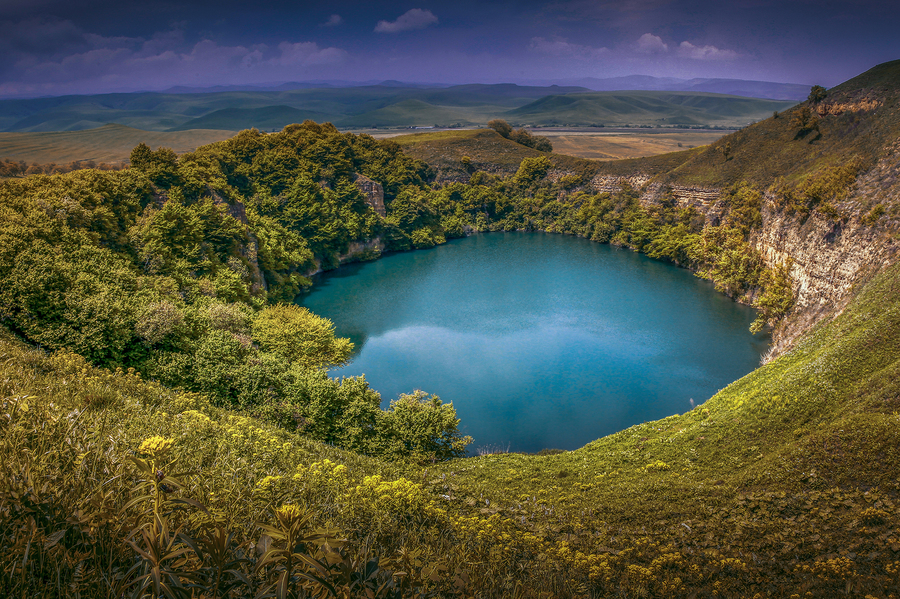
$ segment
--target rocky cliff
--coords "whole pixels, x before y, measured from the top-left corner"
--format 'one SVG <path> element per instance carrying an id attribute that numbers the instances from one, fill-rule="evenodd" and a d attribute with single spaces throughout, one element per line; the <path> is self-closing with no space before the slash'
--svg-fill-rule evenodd
<path id="1" fill-rule="evenodd" d="M 837 215 L 827 215 L 815 210 L 805 216 L 779 209 L 772 194 L 765 195 L 762 213 L 762 227 L 751 234 L 750 242 L 763 256 L 768 267 L 789 263 L 796 301 L 792 312 L 774 333 L 773 356 L 787 350 L 801 334 L 818 321 L 838 314 L 852 297 L 854 286 L 897 259 L 898 243 L 894 235 L 900 228 L 900 141 L 887 148 L 878 164 L 860 176 L 845 200 L 837 205 Z M 637 173 L 629 176 L 598 176 L 592 180 L 591 187 L 598 192 L 615 192 L 627 185 L 640 191 L 642 204 L 651 205 L 668 196 L 681 206 L 692 206 L 707 217 L 707 222 L 714 224 L 720 221 L 727 208 L 721 199 L 722 189 L 711 187 L 664 185 L 645 174 Z"/>
<path id="2" fill-rule="evenodd" d="M 386 217 L 386 211 L 384 201 L 384 190 L 381 184 L 369 178 L 359 174 L 355 174 L 355 183 L 365 196 L 367 204 L 371 206 L 379 216 Z"/>

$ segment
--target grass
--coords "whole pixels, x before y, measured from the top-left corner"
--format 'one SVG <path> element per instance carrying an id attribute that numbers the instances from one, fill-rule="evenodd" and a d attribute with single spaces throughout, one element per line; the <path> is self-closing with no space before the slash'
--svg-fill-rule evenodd
<path id="1" fill-rule="evenodd" d="M 507 112 L 505 118 L 511 122 L 538 124 L 590 125 L 599 124 L 620 126 L 625 125 L 696 125 L 743 126 L 771 115 L 773 111 L 785 110 L 796 103 L 789 101 L 766 100 L 697 92 L 621 91 L 608 92 L 595 92 L 548 96 Z"/>
<path id="2" fill-rule="evenodd" d="M 482 171 L 499 175 L 514 174 L 524 158 L 540 156 L 545 154 L 502 137 L 491 129 L 474 129 L 431 132 L 392 137 L 392 140 L 400 144 L 408 155 L 424 161 L 437 171 L 436 176 L 437 181 L 467 181 L 473 172 Z M 551 153 L 550 157 L 556 167 L 563 170 L 578 172 L 592 171 L 597 166 L 591 161 L 561 154 Z"/>
<path id="3" fill-rule="evenodd" d="M 551 129 L 535 129 L 534 133 L 548 138 L 553 145 L 554 153 L 587 159 L 604 161 L 646 157 L 688 149 L 713 143 L 730 132 L 726 131 L 668 130 L 639 130 L 608 132 L 595 130 L 590 132 L 576 131 L 555 131 Z"/>
<path id="4" fill-rule="evenodd" d="M 889 151 L 888 147 L 900 136 L 900 92 L 895 84 L 900 77 L 900 60 L 880 65 L 861 75 L 830 90 L 824 101 L 814 109 L 825 111 L 830 106 L 835 108 L 818 118 L 818 130 L 803 133 L 791 122 L 799 107 L 780 113 L 725 137 L 700 151 L 685 152 L 668 156 L 629 160 L 604 165 L 599 172 L 612 174 L 642 172 L 652 175 L 661 175 L 659 180 L 664 183 L 726 187 L 745 180 L 767 189 L 779 176 L 792 185 L 799 185 L 808 177 L 821 169 L 857 161 L 867 169 Z M 731 147 L 727 160 L 721 151 L 727 143 Z M 877 99 L 875 105 L 866 103 Z"/>
<path id="5" fill-rule="evenodd" d="M 133 148 L 143 141 L 153 148 L 161 146 L 169 147 L 179 153 L 192 151 L 201 146 L 233 136 L 234 131 L 208 130 L 193 130 L 174 133 L 141 130 L 119 125 L 109 124 L 98 128 L 76 131 L 32 133 L 0 133 L 0 159 L 9 159 L 28 163 L 47 164 L 53 163 L 62 164 L 80 160 L 92 160 L 96 162 L 116 163 L 127 162 Z"/>

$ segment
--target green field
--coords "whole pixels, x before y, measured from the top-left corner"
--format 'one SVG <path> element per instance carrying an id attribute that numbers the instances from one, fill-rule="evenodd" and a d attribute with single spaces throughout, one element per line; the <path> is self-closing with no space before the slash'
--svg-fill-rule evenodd
<path id="1" fill-rule="evenodd" d="M 200 146 L 231 137 L 236 132 L 216 130 L 191 130 L 180 132 L 145 131 L 121 125 L 110 124 L 93 129 L 76 131 L 27 133 L 0 133 L 0 158 L 39 164 L 65 164 L 70 162 L 92 160 L 98 163 L 123 163 L 128 161 L 131 150 L 137 145 L 143 142 L 154 148 L 161 146 L 168 147 L 179 153 L 191 151 Z"/>

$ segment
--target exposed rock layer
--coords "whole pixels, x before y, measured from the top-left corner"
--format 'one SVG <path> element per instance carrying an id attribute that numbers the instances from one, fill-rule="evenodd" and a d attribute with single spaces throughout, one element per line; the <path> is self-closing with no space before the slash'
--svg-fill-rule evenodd
<path id="1" fill-rule="evenodd" d="M 838 205 L 839 216 L 833 219 L 815 210 L 805 217 L 778 209 L 773 197 L 766 196 L 762 213 L 762 227 L 751 235 L 750 242 L 762 255 L 768 267 L 790 263 L 796 301 L 791 315 L 775 330 L 773 355 L 783 352 L 804 332 L 822 318 L 836 315 L 849 301 L 855 285 L 895 260 L 898 246 L 891 232 L 898 228 L 891 218 L 890 206 L 900 195 L 900 142 L 891 147 L 879 164 L 860 177 L 847 199 Z M 727 207 L 721 202 L 722 189 L 691 186 L 665 186 L 652 180 L 649 176 L 639 173 L 631 176 L 597 176 L 592 181 L 593 190 L 600 192 L 615 192 L 626 186 L 639 190 L 641 202 L 646 205 L 656 204 L 667 196 L 683 207 L 691 206 L 706 216 L 707 221 L 714 224 L 720 221 Z M 885 204 L 885 215 L 875 220 L 865 218 L 873 206 Z"/>

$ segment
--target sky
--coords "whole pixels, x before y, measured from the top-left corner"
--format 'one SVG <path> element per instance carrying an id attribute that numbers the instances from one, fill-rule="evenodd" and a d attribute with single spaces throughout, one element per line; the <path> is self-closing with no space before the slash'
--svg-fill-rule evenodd
<path id="1" fill-rule="evenodd" d="M 357 81 L 394 80 L 429 83 L 519 83 L 641 75 L 683 78 L 734 78 L 833 86 L 879 63 L 900 58 L 900 4 L 895 0 L 527 0 L 521 1 L 461 0 L 352 2 L 348 1 L 146 0 L 0 0 L 0 98 L 168 89 L 173 86 L 260 85 L 296 81 Z"/>

